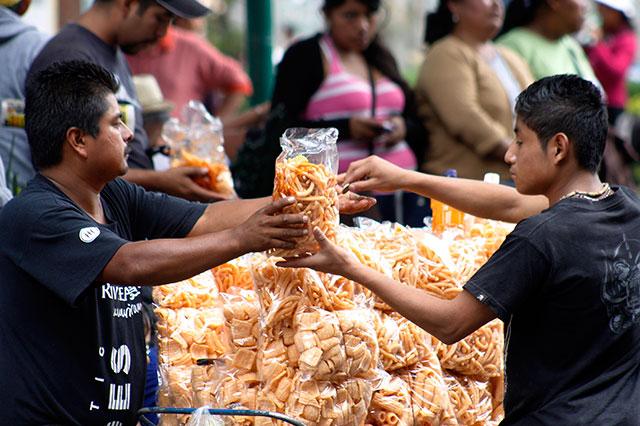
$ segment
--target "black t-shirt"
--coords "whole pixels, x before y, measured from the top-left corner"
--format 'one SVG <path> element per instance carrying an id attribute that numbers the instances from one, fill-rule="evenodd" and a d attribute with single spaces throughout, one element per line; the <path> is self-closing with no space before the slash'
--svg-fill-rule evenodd
<path id="1" fill-rule="evenodd" d="M 145 377 L 145 354 L 140 287 L 96 283 L 96 279 L 118 249 L 126 242 L 164 237 L 184 237 L 207 207 L 162 194 L 148 192 L 121 179 L 110 182 L 100 194 L 108 225 L 98 224 L 46 178 L 38 174 L 21 194 L 5 206 L 0 215 L 0 399 L 0 424 L 132 425 L 136 423 L 135 412 L 141 407 Z"/>
<path id="2" fill-rule="evenodd" d="M 612 196 L 600 201 L 571 198 L 563 200 L 540 214 L 520 222 L 494 255 L 464 287 L 480 301 L 487 304 L 505 323 L 506 380 L 504 424 L 533 425 L 639 425 L 640 420 L 640 201 L 630 190 L 619 187 Z"/>
<path id="3" fill-rule="evenodd" d="M 123 120 L 134 132 L 134 138 L 129 144 L 132 149 L 128 159 L 129 166 L 135 168 L 152 169 L 153 165 L 145 151 L 148 147 L 148 138 L 143 127 L 142 110 L 137 98 L 129 66 L 123 53 L 119 48 L 107 44 L 90 31 L 77 24 L 68 24 L 54 37 L 43 48 L 33 62 L 27 76 L 27 80 L 53 63 L 71 60 L 82 60 L 100 65 L 115 75 L 121 84 L 116 97 L 123 111 Z"/>

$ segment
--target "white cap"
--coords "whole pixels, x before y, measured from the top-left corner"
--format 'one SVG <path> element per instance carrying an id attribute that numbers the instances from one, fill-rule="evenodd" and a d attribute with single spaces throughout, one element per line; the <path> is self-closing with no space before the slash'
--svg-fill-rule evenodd
<path id="1" fill-rule="evenodd" d="M 500 182 L 500 175 L 497 173 L 485 173 L 484 178 L 484 182 L 494 184 L 499 184 Z"/>
<path id="2" fill-rule="evenodd" d="M 624 14 L 626 18 L 630 20 L 634 18 L 636 14 L 635 11 L 635 6 L 632 0 L 594 0 L 598 3 L 620 12 Z"/>

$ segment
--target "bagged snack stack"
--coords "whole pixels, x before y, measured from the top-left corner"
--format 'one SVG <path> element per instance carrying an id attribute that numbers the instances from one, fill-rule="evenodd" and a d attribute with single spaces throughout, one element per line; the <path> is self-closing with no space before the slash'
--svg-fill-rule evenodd
<path id="1" fill-rule="evenodd" d="M 236 197 L 232 179 L 225 155 L 222 128 L 222 122 L 217 118 L 210 115 L 202 103 L 192 100 L 187 104 L 182 112 L 182 122 L 174 118 L 167 121 L 163 127 L 163 137 L 169 142 L 172 153 L 172 167 L 189 166 L 206 168 L 209 172 L 206 176 L 194 178 L 198 185 L 228 197 Z"/>
<path id="2" fill-rule="evenodd" d="M 448 390 L 449 398 L 454 415 L 460 425 L 484 425 L 492 423 L 492 414 L 493 410 L 492 401 L 489 385 L 487 382 L 477 381 L 469 377 L 452 375 L 446 372 L 444 374 L 444 380 Z"/>
<path id="3" fill-rule="evenodd" d="M 413 425 L 413 420 L 411 398 L 409 384 L 397 376 L 387 375 L 380 380 L 378 384 L 374 386 L 374 390 L 366 422 L 374 426 L 390 426 L 394 425 L 403 426 L 409 426 Z"/>
<path id="4" fill-rule="evenodd" d="M 336 144 L 338 132 L 335 128 L 315 129 L 294 128 L 286 130 L 280 140 L 282 151 L 276 161 L 276 169 L 274 182 L 273 199 L 291 196 L 295 197 L 296 203 L 283 209 L 285 213 L 304 213 L 309 219 L 308 226 L 309 234 L 300 241 L 298 247 L 292 250 L 275 249 L 270 252 L 274 256 L 293 256 L 305 253 L 312 253 L 318 251 L 318 245 L 311 232 L 314 227 L 319 227 L 331 241 L 335 241 L 339 221 L 338 204 L 338 193 L 336 187 L 336 176 L 338 157 Z"/>

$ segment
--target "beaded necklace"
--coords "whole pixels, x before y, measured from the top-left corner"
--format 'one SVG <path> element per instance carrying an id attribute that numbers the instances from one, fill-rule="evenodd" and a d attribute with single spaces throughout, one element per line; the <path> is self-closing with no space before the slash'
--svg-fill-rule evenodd
<path id="1" fill-rule="evenodd" d="M 592 192 L 574 191 L 567 194 L 561 197 L 560 200 L 571 198 L 576 198 L 587 199 L 591 201 L 598 201 L 604 199 L 608 197 L 614 193 L 609 184 L 605 182 L 599 191 Z"/>

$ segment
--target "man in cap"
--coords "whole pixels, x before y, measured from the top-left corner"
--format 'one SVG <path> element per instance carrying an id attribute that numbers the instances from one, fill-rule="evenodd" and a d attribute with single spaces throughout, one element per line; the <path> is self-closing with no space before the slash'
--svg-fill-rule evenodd
<path id="1" fill-rule="evenodd" d="M 25 133 L 23 127 L 24 122 L 22 112 L 24 96 L 24 85 L 27 73 L 32 61 L 47 41 L 48 37 L 35 28 L 21 21 L 20 16 L 26 12 L 30 4 L 30 0 L 0 0 L 0 55 L 3 59 L 3 71 L 0 75 L 0 102 L 2 110 L 0 114 L 0 158 L 0 208 L 11 196 L 10 188 L 16 191 L 25 186 L 27 181 L 33 176 L 33 169 Z"/>
<path id="2" fill-rule="evenodd" d="M 98 64 L 115 74 L 120 83 L 120 89 L 116 96 L 127 125 L 134 130 L 134 138 L 130 145 L 132 150 L 129 160 L 129 170 L 125 176 L 127 180 L 139 184 L 149 190 L 155 190 L 193 200 L 208 201 L 222 198 L 219 194 L 201 187 L 194 183 L 192 178 L 207 172 L 200 168 L 192 167 L 173 168 L 162 172 L 153 170 L 151 161 L 145 151 L 149 145 L 147 136 L 144 130 L 141 110 L 124 53 L 133 54 L 153 44 L 166 33 L 167 28 L 175 16 L 193 18 L 207 15 L 210 10 L 195 0 L 96 0 L 93 4 L 77 21 L 64 27 L 44 48 L 35 60 L 29 72 L 29 78 L 52 63 L 68 60 L 83 60 Z"/>

